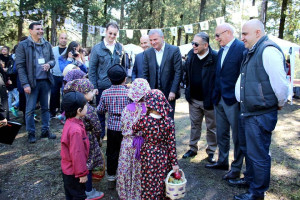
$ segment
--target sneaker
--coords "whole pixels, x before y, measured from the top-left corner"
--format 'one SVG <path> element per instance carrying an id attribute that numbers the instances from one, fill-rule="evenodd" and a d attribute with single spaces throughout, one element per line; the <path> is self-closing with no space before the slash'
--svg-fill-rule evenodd
<path id="1" fill-rule="evenodd" d="M 36 114 L 34 114 L 34 121 L 36 122 L 40 122 L 39 116 L 38 118 Z"/>
<path id="2" fill-rule="evenodd" d="M 18 110 L 16 108 L 12 107 L 11 109 L 10 107 L 10 110 L 15 117 L 16 117 L 20 116 L 18 114 Z"/>
<path id="3" fill-rule="evenodd" d="M 96 190 L 96 189 L 93 188 L 92 191 L 89 192 L 85 191 L 86 196 L 87 196 L 86 200 L 96 200 L 101 199 L 104 195 L 104 193 Z"/>
<path id="4" fill-rule="evenodd" d="M 31 143 L 31 144 L 36 142 L 35 134 L 33 133 L 28 133 L 28 142 Z"/>
<path id="5" fill-rule="evenodd" d="M 50 132 L 50 130 L 49 130 L 45 132 L 42 132 L 41 136 L 39 137 L 44 138 L 48 137 L 48 139 L 56 139 L 56 135 Z"/>
<path id="6" fill-rule="evenodd" d="M 108 175 L 107 178 L 108 181 L 115 181 L 116 180 L 116 176 L 114 175 Z"/>

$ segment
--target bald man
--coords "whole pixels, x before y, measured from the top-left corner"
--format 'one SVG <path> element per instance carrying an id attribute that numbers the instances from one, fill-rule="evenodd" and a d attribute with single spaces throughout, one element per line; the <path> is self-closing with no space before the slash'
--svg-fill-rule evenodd
<path id="1" fill-rule="evenodd" d="M 59 44 L 58 46 L 52 48 L 54 55 L 54 56 L 56 63 L 54 67 L 50 70 L 53 75 L 54 80 L 54 84 L 51 86 L 50 113 L 50 117 L 54 117 L 56 116 L 57 108 L 59 111 L 60 105 L 60 90 L 62 86 L 63 80 L 63 75 L 61 71 L 59 66 L 58 57 L 62 55 L 66 52 L 67 46 L 67 34 L 65 33 L 61 33 L 58 38 Z"/>
<path id="2" fill-rule="evenodd" d="M 137 78 L 143 78 L 143 68 L 144 52 L 143 52 L 136 55 L 134 64 L 132 74 L 132 81 Z M 140 38 L 140 45 L 144 51 L 151 47 L 149 37 L 150 36 L 146 35 Z"/>
<path id="3" fill-rule="evenodd" d="M 235 84 L 240 72 L 240 67 L 243 57 L 243 52 L 246 50 L 242 42 L 234 38 L 234 30 L 233 26 L 227 23 L 225 23 L 216 27 L 215 34 L 215 38 L 221 47 L 218 53 L 218 58 L 216 70 L 216 79 L 213 100 L 215 106 L 217 130 L 217 143 L 219 150 L 219 154 L 218 161 L 213 164 L 207 164 L 205 168 L 227 170 L 229 169 L 230 132 L 231 129 L 232 138 L 234 146 L 234 159 L 231 164 L 231 169 L 223 176 L 223 180 L 239 178 L 244 158 L 239 146 L 238 135 L 238 126 L 239 106 L 234 94 Z"/>
<path id="4" fill-rule="evenodd" d="M 263 24 L 259 20 L 255 19 L 247 22 L 243 25 L 242 32 L 242 40 L 249 51 L 242 63 L 240 75 L 236 83 L 235 92 L 236 98 L 240 103 L 241 114 L 240 115 L 240 133 L 239 138 L 242 150 L 246 156 L 246 171 L 243 179 L 233 180 L 229 180 L 228 183 L 233 186 L 249 186 L 249 192 L 234 196 L 235 200 L 259 200 L 264 199 L 264 193 L 268 190 L 270 181 L 271 158 L 269 154 L 269 149 L 271 141 L 272 132 L 276 126 L 278 110 L 282 108 L 287 100 L 288 94 L 288 85 L 284 69 L 285 65 L 284 55 L 280 47 L 268 38 L 265 33 Z"/>

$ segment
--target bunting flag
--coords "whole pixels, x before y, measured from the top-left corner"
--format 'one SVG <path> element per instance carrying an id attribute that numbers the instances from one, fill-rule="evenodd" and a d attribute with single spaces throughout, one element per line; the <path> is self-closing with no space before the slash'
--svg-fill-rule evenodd
<path id="1" fill-rule="evenodd" d="M 188 24 L 190 25 L 184 25 L 185 33 L 192 34 L 193 32 L 193 28 L 192 24 Z"/>
<path id="2" fill-rule="evenodd" d="M 14 16 L 14 12 L 10 12 L 10 15 L 11 17 Z"/>
<path id="3" fill-rule="evenodd" d="M 100 29 L 100 36 L 105 36 L 106 34 L 106 28 L 102 27 Z"/>
<path id="4" fill-rule="evenodd" d="M 147 35 L 148 31 L 147 29 L 141 29 L 140 31 L 142 36 Z"/>
<path id="5" fill-rule="evenodd" d="M 218 17 L 217 19 L 216 17 L 216 23 L 218 27 L 219 25 L 225 23 L 225 21 L 224 17 Z"/>
<path id="6" fill-rule="evenodd" d="M 60 21 L 60 15 L 57 20 L 59 23 Z"/>
<path id="7" fill-rule="evenodd" d="M 20 12 L 18 11 L 16 11 L 16 16 L 20 16 Z"/>
<path id="8" fill-rule="evenodd" d="M 134 38 L 133 37 L 133 30 L 126 30 L 126 36 L 130 39 Z"/>
<path id="9" fill-rule="evenodd" d="M 33 12 L 33 14 L 38 14 L 38 9 L 34 9 Z"/>
<path id="10" fill-rule="evenodd" d="M 28 14 L 32 15 L 31 14 L 33 13 L 32 10 L 28 10 Z"/>
<path id="11" fill-rule="evenodd" d="M 204 22 L 200 22 L 201 31 L 202 30 L 209 30 L 209 26 L 208 21 L 202 21 Z"/>
<path id="12" fill-rule="evenodd" d="M 88 26 L 88 32 L 92 34 L 95 34 L 95 26 L 89 25 Z"/>
<path id="13" fill-rule="evenodd" d="M 26 11 L 22 11 L 22 15 L 25 16 L 26 15 Z"/>
<path id="14" fill-rule="evenodd" d="M 83 28 L 83 24 L 81 23 L 77 23 L 76 28 L 77 26 L 77 30 L 81 32 Z"/>
<path id="15" fill-rule="evenodd" d="M 172 36 L 176 36 L 177 34 L 177 27 L 171 27 L 170 29 Z"/>
<path id="16" fill-rule="evenodd" d="M 4 17 L 7 17 L 7 12 L 3 11 L 5 12 L 2 13 Z"/>

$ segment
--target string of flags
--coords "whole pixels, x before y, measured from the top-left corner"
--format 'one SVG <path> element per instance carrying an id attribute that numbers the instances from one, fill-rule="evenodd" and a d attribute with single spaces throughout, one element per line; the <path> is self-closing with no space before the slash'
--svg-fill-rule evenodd
<path id="1" fill-rule="evenodd" d="M 225 22 L 224 16 L 215 19 L 203 21 L 204 22 L 199 22 L 191 24 L 179 26 L 169 27 L 159 28 L 163 30 L 168 28 L 171 32 L 171 36 L 176 36 L 178 28 L 183 27 L 186 34 L 193 34 L 193 26 L 199 23 L 201 31 L 202 30 L 209 30 L 209 22 L 215 20 L 216 20 L 216 24 L 219 25 Z M 84 23 L 77 23 L 71 19 L 69 18 L 65 18 L 64 24 L 65 26 L 70 25 L 72 29 L 77 29 L 77 31 L 81 32 L 83 28 Z M 106 31 L 106 27 L 97 26 L 86 24 L 88 27 L 88 31 L 91 35 L 96 33 L 96 29 L 100 30 L 99 31 L 100 36 L 105 36 Z M 126 31 L 126 36 L 130 39 L 134 38 L 133 37 L 133 32 L 136 31 L 140 31 L 141 35 L 147 35 L 149 29 L 120 29 L 120 31 Z M 42 9 L 32 9 L 34 10 L 22 11 L 22 15 L 24 16 L 28 14 L 30 15 L 35 14 L 42 13 L 45 11 Z M 14 11 L 8 12 L 10 11 L 3 11 L 2 13 L 3 17 L 7 17 L 20 16 L 20 12 L 18 11 L 12 12 Z M 57 21 L 60 22 L 61 20 L 61 16 L 58 16 Z"/>

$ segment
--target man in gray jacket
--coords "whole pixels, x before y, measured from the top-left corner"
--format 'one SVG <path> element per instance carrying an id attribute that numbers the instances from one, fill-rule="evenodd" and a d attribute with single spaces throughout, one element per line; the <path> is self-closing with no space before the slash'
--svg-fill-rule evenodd
<path id="1" fill-rule="evenodd" d="M 49 107 L 50 87 L 53 82 L 53 77 L 49 70 L 54 67 L 55 61 L 51 45 L 43 37 L 43 33 L 44 33 L 42 25 L 38 22 L 34 22 L 29 25 L 29 30 L 30 36 L 25 40 L 19 43 L 18 47 L 16 51 L 16 67 L 18 71 L 20 81 L 22 86 L 23 86 L 26 97 L 26 129 L 28 133 L 28 143 L 36 143 L 35 132 L 34 112 L 36 106 L 37 100 L 39 100 L 41 107 L 42 128 L 41 133 L 41 138 L 47 137 L 50 139 L 55 139 L 56 135 L 52 134 L 49 129 L 49 120 L 50 116 L 49 111 Z"/>

